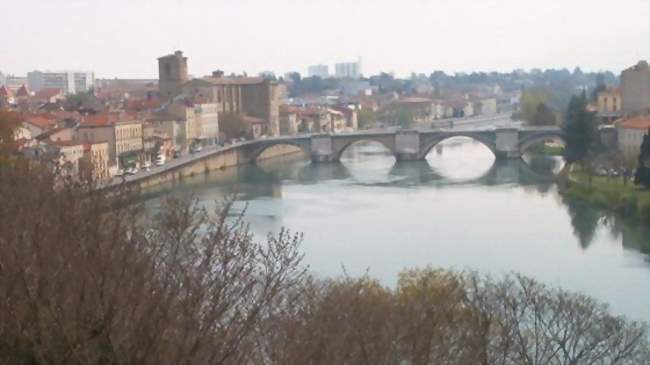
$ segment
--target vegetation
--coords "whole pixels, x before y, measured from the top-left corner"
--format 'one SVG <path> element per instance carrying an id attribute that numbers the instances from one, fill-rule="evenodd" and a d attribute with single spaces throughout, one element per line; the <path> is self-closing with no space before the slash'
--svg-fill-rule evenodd
<path id="1" fill-rule="evenodd" d="M 544 91 L 540 90 L 523 90 L 520 100 L 520 112 L 515 116 L 519 119 L 522 119 L 532 124 L 535 124 L 535 119 L 539 111 L 538 110 L 542 104 L 547 105 L 545 104 L 549 98 L 549 94 Z"/>
<path id="2" fill-rule="evenodd" d="M 635 186 L 631 184 L 627 184 L 624 178 L 617 178 L 597 176 L 591 176 L 590 171 L 584 168 L 579 171 L 576 167 L 570 176 L 572 181 L 566 191 L 566 195 L 575 198 L 579 198 L 595 206 L 610 210 L 627 218 L 640 221 L 641 223 L 650 225 L 650 191 Z"/>
<path id="3" fill-rule="evenodd" d="M 6 162 L 10 158 L 11 154 L 16 148 L 15 141 L 15 132 L 21 122 L 21 118 L 17 113 L 0 108 L 0 165 Z"/>
<path id="4" fill-rule="evenodd" d="M 235 138 L 248 137 L 251 133 L 251 126 L 241 115 L 234 113 L 224 113 L 219 115 L 219 128 L 220 132 L 224 134 L 228 139 Z"/>
<path id="5" fill-rule="evenodd" d="M 592 155 L 596 150 L 598 140 L 597 125 L 597 121 L 594 113 L 586 111 L 587 101 L 584 93 L 580 96 L 573 96 L 569 104 L 564 124 L 562 128 L 565 134 L 566 144 L 564 157 L 566 162 L 569 164 L 580 161 L 584 161 Z"/>
<path id="6" fill-rule="evenodd" d="M 650 129 L 647 134 L 644 136 L 640 151 L 635 177 L 635 184 L 650 188 Z"/>
<path id="7" fill-rule="evenodd" d="M 530 121 L 532 125 L 540 126 L 557 125 L 557 118 L 554 111 L 548 106 L 544 103 L 540 103 L 537 108 L 535 113 L 531 121 Z"/>
<path id="8" fill-rule="evenodd" d="M 359 110 L 357 114 L 358 122 L 358 127 L 361 129 L 365 129 L 369 128 L 374 125 L 377 121 L 377 113 L 370 109 L 364 108 Z"/>
<path id="9" fill-rule="evenodd" d="M 563 156 L 565 150 L 564 146 L 541 143 L 536 145 L 529 148 L 527 152 L 533 154 L 537 155 L 556 156 Z"/>
<path id="10" fill-rule="evenodd" d="M 459 273 L 428 268 L 402 272 L 396 288 L 386 288 L 371 277 L 320 279 L 309 276 L 301 264 L 300 237 L 285 230 L 257 243 L 228 199 L 212 214 L 194 203 L 168 199 L 158 215 L 151 216 L 126 187 L 108 194 L 94 189 L 93 181 L 64 177 L 36 165 L 19 163 L 10 169 L 0 169 L 0 304 L 0 363 L 7 364 L 354 364 L 585 364 L 640 364 L 649 357 L 648 326 L 608 314 L 607 307 L 585 296 L 547 287 L 531 279 L 513 274 L 498 280 L 472 273 Z"/>

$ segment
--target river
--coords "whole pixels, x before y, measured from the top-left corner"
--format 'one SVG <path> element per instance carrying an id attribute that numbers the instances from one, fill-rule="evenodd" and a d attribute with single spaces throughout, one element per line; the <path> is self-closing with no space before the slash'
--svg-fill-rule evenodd
<path id="1" fill-rule="evenodd" d="M 613 312 L 637 320 L 650 321 L 650 230 L 632 226 L 582 203 L 563 199 L 552 180 L 552 172 L 559 169 L 560 161 L 549 157 L 527 157 L 527 161 L 495 162 L 491 152 L 478 142 L 457 137 L 445 142 L 431 152 L 426 161 L 395 164 L 394 158 L 381 146 L 373 143 L 361 143 L 348 148 L 339 164 L 312 164 L 302 159 L 285 158 L 218 172 L 189 179 L 175 186 L 162 186 L 146 194 L 150 208 L 157 209 L 164 195 L 195 196 L 201 204 L 211 206 L 228 194 L 235 192 L 240 196 L 239 209 L 247 204 L 246 218 L 254 232 L 261 238 L 284 227 L 304 233 L 305 262 L 316 275 L 327 277 L 368 273 L 390 286 L 395 285 L 398 273 L 405 268 L 430 266 L 458 270 L 473 270 L 497 276 L 517 271 L 550 285 L 584 293 L 609 304 Z"/>

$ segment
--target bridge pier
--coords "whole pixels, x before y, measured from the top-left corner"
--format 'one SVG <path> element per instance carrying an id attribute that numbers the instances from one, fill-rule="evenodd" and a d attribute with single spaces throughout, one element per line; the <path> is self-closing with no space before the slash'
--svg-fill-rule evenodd
<path id="1" fill-rule="evenodd" d="M 418 131 L 398 131 L 395 135 L 395 155 L 396 161 L 410 161 L 419 160 L 421 155 L 420 150 L 420 139 Z"/>
<path id="2" fill-rule="evenodd" d="M 338 159 L 334 152 L 333 143 L 331 135 L 315 135 L 311 137 L 311 158 L 312 162 L 316 163 L 329 162 L 334 162 Z"/>
<path id="3" fill-rule="evenodd" d="M 520 159 L 522 156 L 519 147 L 519 130 L 515 128 L 501 128 L 496 130 L 495 150 L 494 152 L 497 160 L 503 160 Z"/>

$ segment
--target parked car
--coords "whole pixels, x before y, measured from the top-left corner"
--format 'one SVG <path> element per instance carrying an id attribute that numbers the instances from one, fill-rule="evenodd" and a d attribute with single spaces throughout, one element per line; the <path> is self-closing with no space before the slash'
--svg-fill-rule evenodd
<path id="1" fill-rule="evenodd" d="M 126 174 L 130 175 L 134 175 L 138 173 L 139 171 L 137 167 L 133 166 L 134 167 L 128 167 L 130 168 L 126 169 Z"/>
<path id="2" fill-rule="evenodd" d="M 156 166 L 161 166 L 165 164 L 165 155 L 163 154 L 159 154 L 156 158 L 155 162 L 154 162 Z"/>
<path id="3" fill-rule="evenodd" d="M 192 145 L 194 146 L 190 147 L 190 152 L 193 153 L 197 153 L 202 151 L 202 146 L 200 145 Z"/>
<path id="4" fill-rule="evenodd" d="M 116 177 L 120 177 L 124 176 L 125 172 L 123 169 L 118 169 L 115 174 L 114 176 Z"/>

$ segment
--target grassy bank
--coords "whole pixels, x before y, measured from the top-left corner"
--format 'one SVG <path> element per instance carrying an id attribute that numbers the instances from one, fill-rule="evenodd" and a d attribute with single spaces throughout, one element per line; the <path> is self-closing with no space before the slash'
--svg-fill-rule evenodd
<path id="1" fill-rule="evenodd" d="M 543 144 L 544 143 L 533 146 L 527 152 L 535 155 L 558 156 L 562 156 L 564 152 L 565 148 L 559 145 Z"/>
<path id="2" fill-rule="evenodd" d="M 587 201 L 595 206 L 612 211 L 626 218 L 637 220 L 645 224 L 650 224 L 650 190 L 635 186 L 631 180 L 625 183 L 623 179 L 619 177 L 614 178 L 595 176 L 590 177 L 587 173 L 578 168 L 573 168 L 569 175 L 569 180 L 564 192 L 568 197 L 572 197 Z"/>

